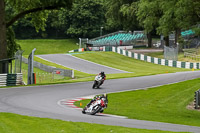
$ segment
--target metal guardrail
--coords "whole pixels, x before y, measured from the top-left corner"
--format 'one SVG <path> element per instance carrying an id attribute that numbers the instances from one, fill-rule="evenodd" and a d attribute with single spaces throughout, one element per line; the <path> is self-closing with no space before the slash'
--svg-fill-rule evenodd
<path id="1" fill-rule="evenodd" d="M 196 109 L 200 109 L 200 89 L 197 91 L 195 91 L 194 100 L 194 108 Z"/>

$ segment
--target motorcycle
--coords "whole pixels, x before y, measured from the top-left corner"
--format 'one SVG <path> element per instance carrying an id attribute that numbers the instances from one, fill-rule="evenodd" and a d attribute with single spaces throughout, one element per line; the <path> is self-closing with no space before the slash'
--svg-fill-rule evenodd
<path id="1" fill-rule="evenodd" d="M 101 84 L 103 79 L 102 79 L 101 75 L 97 75 L 95 78 L 94 83 L 92 87 L 94 89 L 95 88 L 99 88 Z"/>
<path id="2" fill-rule="evenodd" d="M 100 112 L 101 114 L 103 112 L 105 108 L 107 108 L 108 101 L 107 103 L 107 97 L 101 97 L 103 98 L 99 98 L 92 102 L 89 107 L 87 105 L 84 109 L 83 107 L 82 113 L 85 114 L 95 115 L 95 114 Z"/>

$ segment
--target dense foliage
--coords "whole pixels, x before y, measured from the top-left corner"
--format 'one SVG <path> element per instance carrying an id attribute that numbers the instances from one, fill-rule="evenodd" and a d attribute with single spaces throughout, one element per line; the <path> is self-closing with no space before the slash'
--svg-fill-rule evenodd
<path id="1" fill-rule="evenodd" d="M 16 23 L 14 27 L 17 34 L 17 38 L 66 38 L 77 37 L 75 38 L 84 37 L 90 37 L 88 38 L 100 36 L 99 35 L 100 31 L 100 27 L 104 26 L 105 24 L 105 15 L 104 15 L 106 10 L 104 5 L 102 1 L 98 1 L 89 0 L 85 1 L 77 1 L 73 3 L 71 10 L 70 10 L 66 8 L 62 8 L 59 10 L 49 11 L 48 17 L 46 18 L 47 22 L 45 24 L 45 30 L 41 30 L 37 32 L 35 31 L 34 27 L 31 23 L 31 16 L 30 18 L 22 19 Z M 30 29 L 27 31 L 23 32 L 24 29 Z"/>
<path id="2" fill-rule="evenodd" d="M 1 50 L 0 59 L 6 54 L 5 45 L 5 27 L 13 26 L 17 38 L 75 38 L 84 37 L 91 38 L 99 36 L 101 26 L 105 35 L 106 32 L 111 32 L 119 30 L 133 31 L 136 30 L 144 30 L 148 35 L 149 39 L 151 39 L 151 33 L 156 31 L 158 35 L 163 35 L 167 38 L 170 33 L 176 32 L 176 42 L 180 36 L 181 30 L 193 29 L 198 36 L 200 33 L 200 28 L 197 28 L 200 23 L 200 0 L 164 0 L 166 1 L 158 0 L 111 0 L 73 0 L 37 0 L 33 1 L 27 0 L 3 0 L 0 4 L 0 8 L 2 8 L 0 18 L 0 39 L 2 43 L 0 45 Z"/>
<path id="3" fill-rule="evenodd" d="M 72 0 L 33 0 L 35 1 L 29 0 L 1 0 L 0 3 L 0 59 L 4 59 L 11 55 L 13 55 L 14 54 L 9 52 L 16 52 L 12 50 L 10 50 L 10 45 L 6 45 L 13 41 L 14 47 L 14 49 L 18 47 L 14 45 L 17 43 L 14 43 L 14 39 L 11 37 L 6 37 L 6 34 L 10 34 L 11 33 L 9 29 L 15 22 L 21 18 L 31 18 L 30 23 L 35 26 L 36 31 L 42 30 L 43 32 L 45 29 L 45 23 L 48 16 L 48 10 L 52 10 L 62 8 L 60 7 L 66 8 L 70 8 L 72 4 Z M 0 65 L 0 74 L 1 72 L 1 67 Z M 13 40 L 8 40 L 8 39 L 12 39 Z M 8 32 L 10 33 L 5 33 Z"/>

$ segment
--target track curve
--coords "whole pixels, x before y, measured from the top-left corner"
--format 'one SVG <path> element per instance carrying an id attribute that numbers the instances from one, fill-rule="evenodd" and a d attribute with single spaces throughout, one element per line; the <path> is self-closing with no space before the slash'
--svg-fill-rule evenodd
<path id="1" fill-rule="evenodd" d="M 139 128 L 146 129 L 154 129 L 170 131 L 199 132 L 200 132 L 200 127 L 189 126 L 183 125 L 173 124 L 158 122 L 154 122 L 141 120 L 127 119 L 115 117 L 105 116 L 107 115 L 99 116 L 100 115 L 95 116 L 85 115 L 81 113 L 81 111 L 68 107 L 62 107 L 56 103 L 62 99 L 69 99 L 86 96 L 105 93 L 124 91 L 135 90 L 140 89 L 144 89 L 149 87 L 162 85 L 177 82 L 196 78 L 200 78 L 200 71 L 194 72 L 180 72 L 176 73 L 164 74 L 149 76 L 130 78 L 118 79 L 110 80 L 106 80 L 105 83 L 102 87 L 102 89 L 91 89 L 92 82 L 87 82 L 64 84 L 54 85 L 34 86 L 28 87 L 6 88 L 0 88 L 0 112 L 8 112 L 32 116 L 47 118 L 59 119 L 67 121 L 82 122 L 94 123 L 119 126 Z"/>
<path id="2" fill-rule="evenodd" d="M 69 54 L 49 54 L 45 55 L 38 55 L 36 56 L 45 60 L 59 64 L 69 68 L 77 70 L 83 72 L 91 74 L 96 74 L 100 72 L 101 71 L 103 71 L 108 74 L 121 73 L 131 73 L 126 71 L 117 69 L 102 65 L 86 60 L 73 56 Z"/>

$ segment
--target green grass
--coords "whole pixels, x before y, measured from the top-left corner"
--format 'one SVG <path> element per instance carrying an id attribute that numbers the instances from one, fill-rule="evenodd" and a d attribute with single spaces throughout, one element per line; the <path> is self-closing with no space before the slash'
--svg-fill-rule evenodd
<path id="1" fill-rule="evenodd" d="M 171 67 L 159 65 L 138 60 L 128 57 L 112 52 L 96 52 L 94 53 L 76 54 L 72 55 L 74 56 L 91 61 L 97 63 L 104 65 L 122 70 L 124 70 L 133 73 L 127 73 L 113 74 L 109 74 L 107 75 L 107 79 L 121 78 L 130 77 L 143 76 L 148 75 L 152 75 L 166 73 L 170 73 L 184 71 L 191 71 L 190 69 L 186 69 Z"/>
<path id="2" fill-rule="evenodd" d="M 161 86 L 160 87 L 150 88 L 147 90 L 142 90 L 132 91 L 117 93 L 108 94 L 108 102 L 109 100 L 108 107 L 104 113 L 113 114 L 115 115 L 126 116 L 131 119 L 135 119 L 164 122 L 196 126 L 200 126 L 200 111 L 189 109 L 188 110 L 187 106 L 192 103 L 194 96 L 194 92 L 200 88 L 200 79 L 193 79 L 195 80 L 190 80 L 174 84 Z M 88 100 L 80 101 L 74 103 L 78 107 L 81 101 L 84 107 L 88 102 Z"/>
<path id="3" fill-rule="evenodd" d="M 0 132 L 3 133 L 95 133 L 111 133 L 109 132 L 118 133 L 172 133 L 174 132 L 155 130 L 148 130 L 142 129 L 130 128 L 115 126 L 110 126 L 97 124 L 93 124 L 80 122 L 70 122 L 45 118 L 41 118 L 31 117 L 13 114 L 7 113 L 0 113 Z"/>
<path id="4" fill-rule="evenodd" d="M 28 65 L 24 63 L 22 63 L 22 67 L 23 79 L 24 82 L 27 83 L 28 67 Z M 37 68 L 34 68 L 34 72 L 39 73 L 47 73 L 47 72 Z"/>
<path id="5" fill-rule="evenodd" d="M 78 40 L 72 39 L 29 39 L 27 40 L 17 40 L 17 43 L 20 44 L 21 47 L 24 51 L 23 55 L 29 55 L 34 48 L 36 48 L 35 55 L 44 54 L 51 54 L 62 53 L 66 53 L 71 50 L 76 49 L 79 47 L 75 44 L 79 41 Z"/>

